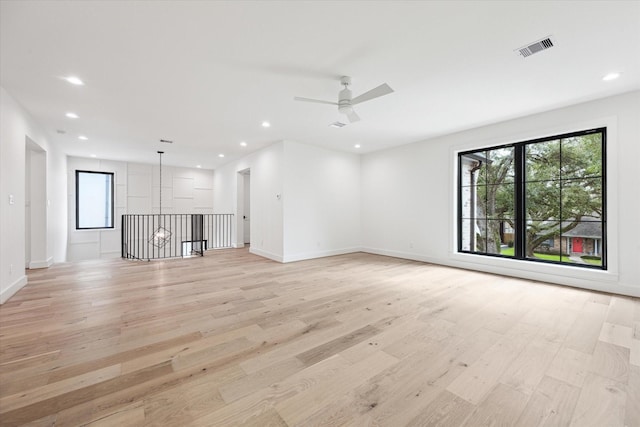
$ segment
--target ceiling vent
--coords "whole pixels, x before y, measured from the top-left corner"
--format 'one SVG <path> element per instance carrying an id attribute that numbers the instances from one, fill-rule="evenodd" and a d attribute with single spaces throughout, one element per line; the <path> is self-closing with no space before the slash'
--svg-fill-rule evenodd
<path id="1" fill-rule="evenodd" d="M 551 36 L 545 38 L 535 42 L 527 45 L 516 50 L 518 54 L 525 58 L 534 54 L 550 48 L 554 46 L 554 42 L 552 41 Z"/>
<path id="2" fill-rule="evenodd" d="M 337 128 L 341 128 L 345 126 L 346 126 L 346 124 L 338 121 L 335 122 L 330 124 L 329 126 L 332 127 Z"/>

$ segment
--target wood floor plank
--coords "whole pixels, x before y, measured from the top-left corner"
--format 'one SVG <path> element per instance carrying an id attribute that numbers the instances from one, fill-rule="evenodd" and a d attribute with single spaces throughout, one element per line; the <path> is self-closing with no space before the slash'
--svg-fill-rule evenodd
<path id="1" fill-rule="evenodd" d="M 588 368 L 590 372 L 609 378 L 621 383 L 627 383 L 629 372 L 629 367 L 630 353 L 629 349 L 615 345 L 599 341 L 596 346 Z"/>
<path id="2" fill-rule="evenodd" d="M 381 351 L 370 356 L 366 359 L 353 365 L 342 374 L 339 382 L 323 383 L 299 393 L 277 404 L 275 408 L 288 425 L 302 425 L 306 419 L 313 418 L 318 407 L 323 407 L 338 399 L 349 390 L 358 386 L 380 372 L 398 363 L 398 359 Z"/>
<path id="3" fill-rule="evenodd" d="M 4 397 L 0 401 L 0 407 L 4 411 L 13 411 L 17 409 L 30 406 L 42 401 L 53 399 L 60 395 L 65 394 L 86 388 L 96 384 L 102 383 L 119 376 L 121 372 L 121 365 L 113 365 L 77 376 L 60 382 L 37 387 L 27 392 L 18 393 Z"/>
<path id="4" fill-rule="evenodd" d="M 583 307 L 578 316 L 572 325 L 570 331 L 565 339 L 564 346 L 580 351 L 590 355 L 593 351 L 600 335 L 602 327 L 608 311 L 608 306 L 598 302 L 588 301 Z M 599 296 L 597 299 L 600 300 Z"/>
<path id="5" fill-rule="evenodd" d="M 528 402 L 529 396 L 510 387 L 501 383 L 496 385 L 468 418 L 463 425 L 468 427 L 483 426 L 510 426 L 514 425 L 520 417 Z"/>
<path id="6" fill-rule="evenodd" d="M 514 360 L 504 372 L 498 381 L 526 394 L 532 394 L 544 376 L 550 364 L 555 357 L 560 347 L 560 343 L 549 342 L 544 337 L 538 336 L 532 340 Z"/>
<path id="7" fill-rule="evenodd" d="M 293 357 L 269 366 L 264 369 L 245 376 L 234 382 L 220 388 L 220 392 L 225 402 L 229 403 L 246 396 L 259 389 L 265 388 L 272 384 L 277 383 L 294 374 L 304 369 L 306 365 L 297 358 Z"/>
<path id="8" fill-rule="evenodd" d="M 439 347 L 426 344 L 423 352 L 416 352 L 402 360 L 393 367 L 382 372 L 360 386 L 354 389 L 355 399 L 361 415 L 369 415 L 377 425 L 405 425 L 418 415 L 422 409 L 439 396 L 443 388 L 432 383 L 432 373 L 428 370 L 416 370 L 415 367 L 419 365 L 422 359 L 431 357 L 439 352 Z"/>
<path id="9" fill-rule="evenodd" d="M 570 423 L 580 393 L 580 389 L 564 382 L 547 376 L 543 378 L 535 390 L 522 414 L 515 425 L 522 427 L 539 426 L 566 426 Z"/>
<path id="10" fill-rule="evenodd" d="M 608 343 L 617 345 L 623 347 L 630 348 L 633 335 L 633 330 L 631 327 L 623 326 L 622 325 L 606 322 L 603 325 L 599 338 L 599 340 Z"/>
<path id="11" fill-rule="evenodd" d="M 85 425 L 88 427 L 108 427 L 112 426 L 127 427 L 136 427 L 144 424 L 145 420 L 145 411 L 143 405 L 140 403 L 136 403 L 104 417 L 96 420 Z"/>
<path id="12" fill-rule="evenodd" d="M 241 425 L 247 423 L 247 420 L 261 416 L 264 412 L 273 410 L 275 405 L 279 402 L 318 385 L 329 382 L 343 374 L 346 370 L 352 366 L 349 362 L 337 355 L 296 373 L 282 381 L 258 390 L 251 394 L 230 403 L 218 410 L 199 418 L 192 423 L 196 426 L 231 425 Z"/>
<path id="13" fill-rule="evenodd" d="M 631 364 L 637 367 L 640 367 L 640 339 L 634 339 L 631 341 L 630 354 L 630 364 Z"/>
<path id="14" fill-rule="evenodd" d="M 222 407 L 225 403 L 219 393 L 217 379 L 206 376 L 194 381 L 189 382 L 154 395 L 144 400 L 144 412 L 143 423 L 147 425 L 187 425 L 200 416 Z"/>
<path id="15" fill-rule="evenodd" d="M 618 296 L 613 296 L 608 311 L 606 320 L 608 323 L 633 328 L 633 315 L 636 305 L 637 305 L 633 298 Z"/>
<path id="16" fill-rule="evenodd" d="M 628 382 L 627 391 L 627 397 L 625 409 L 625 426 L 640 425 L 640 404 L 637 403 L 640 402 L 640 367 L 632 366 Z"/>
<path id="17" fill-rule="evenodd" d="M 0 421 L 0 425 L 15 425 L 40 418 L 46 414 L 58 412 L 62 410 L 94 399 L 125 387 L 129 384 L 133 384 L 146 381 L 151 378 L 158 377 L 171 371 L 170 364 L 166 363 L 160 365 L 148 367 L 143 370 L 126 375 L 113 378 L 84 387 L 71 390 L 24 406 L 20 406 L 15 409 L 5 409 L 4 404 L 2 407 L 3 412 Z"/>
<path id="18" fill-rule="evenodd" d="M 487 350 L 501 338 L 501 335 L 489 330 L 481 329 L 474 334 L 466 338 L 453 338 L 445 342 L 446 346 L 432 355 L 424 355 L 424 363 L 429 366 L 428 375 L 427 380 L 428 384 L 445 388 L 454 380 L 466 371 L 487 352 Z"/>
<path id="19" fill-rule="evenodd" d="M 299 354 L 295 356 L 307 366 L 312 365 L 331 356 L 339 353 L 348 348 L 353 346 L 366 339 L 378 334 L 381 331 L 370 324 L 361 328 L 322 344 Z"/>
<path id="20" fill-rule="evenodd" d="M 591 363 L 592 355 L 586 354 L 563 346 L 558 352 L 546 372 L 547 375 L 577 387 L 583 387 L 585 376 L 588 374 Z"/>
<path id="21" fill-rule="evenodd" d="M 463 399 L 445 390 L 433 401 L 423 409 L 421 413 L 409 422 L 408 426 L 418 426 L 422 427 L 437 426 L 460 426 L 467 419 L 474 410 L 474 406 Z"/>
<path id="22" fill-rule="evenodd" d="M 640 426 L 640 300 L 363 253 L 356 253 L 283 264 L 252 255 L 247 249 L 209 251 L 204 257 L 146 263 L 116 259 L 57 264 L 47 269 L 28 271 L 29 283 L 0 308 L 0 426 L 65 426 L 98 425 L 175 426 L 288 425 L 313 426 L 500 425 Z"/>
<path id="23" fill-rule="evenodd" d="M 585 379 L 585 383 L 581 391 L 570 425 L 574 427 L 599 426 L 606 426 L 611 427 L 624 426 L 626 402 L 627 398 L 626 389 L 624 385 L 609 378 L 590 373 Z"/>
<path id="24" fill-rule="evenodd" d="M 512 330 L 512 334 L 503 336 L 499 341 L 485 352 L 479 360 L 475 362 L 448 386 L 447 390 L 474 404 L 479 404 L 491 390 L 495 389 L 499 379 L 510 365 L 517 358 L 537 332 L 537 328 L 524 324 L 518 324 Z"/>

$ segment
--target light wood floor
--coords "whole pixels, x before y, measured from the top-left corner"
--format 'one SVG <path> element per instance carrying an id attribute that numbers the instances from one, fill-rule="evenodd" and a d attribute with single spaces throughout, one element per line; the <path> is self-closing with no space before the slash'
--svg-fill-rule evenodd
<path id="1" fill-rule="evenodd" d="M 117 260 L 62 264 L 29 273 L 29 284 L 0 309 L 0 425 L 74 426 L 78 425 L 249 426 L 430 425 L 457 426 L 501 425 L 510 426 L 563 425 L 567 426 L 640 426 L 640 300 L 365 254 L 354 254 L 282 265 L 239 250 L 209 252 L 204 258 L 148 263 Z"/>

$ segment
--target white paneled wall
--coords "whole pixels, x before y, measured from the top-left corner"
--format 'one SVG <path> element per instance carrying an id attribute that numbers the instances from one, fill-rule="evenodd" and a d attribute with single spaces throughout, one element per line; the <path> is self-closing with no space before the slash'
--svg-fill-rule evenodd
<path id="1" fill-rule="evenodd" d="M 160 208 L 159 165 L 142 164 L 73 157 L 68 157 L 68 227 L 69 233 L 68 240 L 67 261 L 75 261 L 102 258 L 119 257 L 121 246 L 121 214 L 145 214 L 158 213 Z M 75 217 L 75 170 L 85 170 L 105 172 L 113 172 L 115 176 L 115 201 L 116 227 L 112 230 L 76 230 Z M 162 213 L 213 213 L 213 171 L 209 170 L 162 166 Z"/>

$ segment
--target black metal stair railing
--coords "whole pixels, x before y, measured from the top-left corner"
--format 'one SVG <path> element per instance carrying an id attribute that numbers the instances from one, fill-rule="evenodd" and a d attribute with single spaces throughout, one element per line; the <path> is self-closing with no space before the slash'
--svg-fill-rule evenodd
<path id="1" fill-rule="evenodd" d="M 232 247 L 233 214 L 124 214 L 122 218 L 121 234 L 122 238 L 121 257 L 129 259 L 147 260 L 180 257 L 203 256 L 206 250 Z"/>

